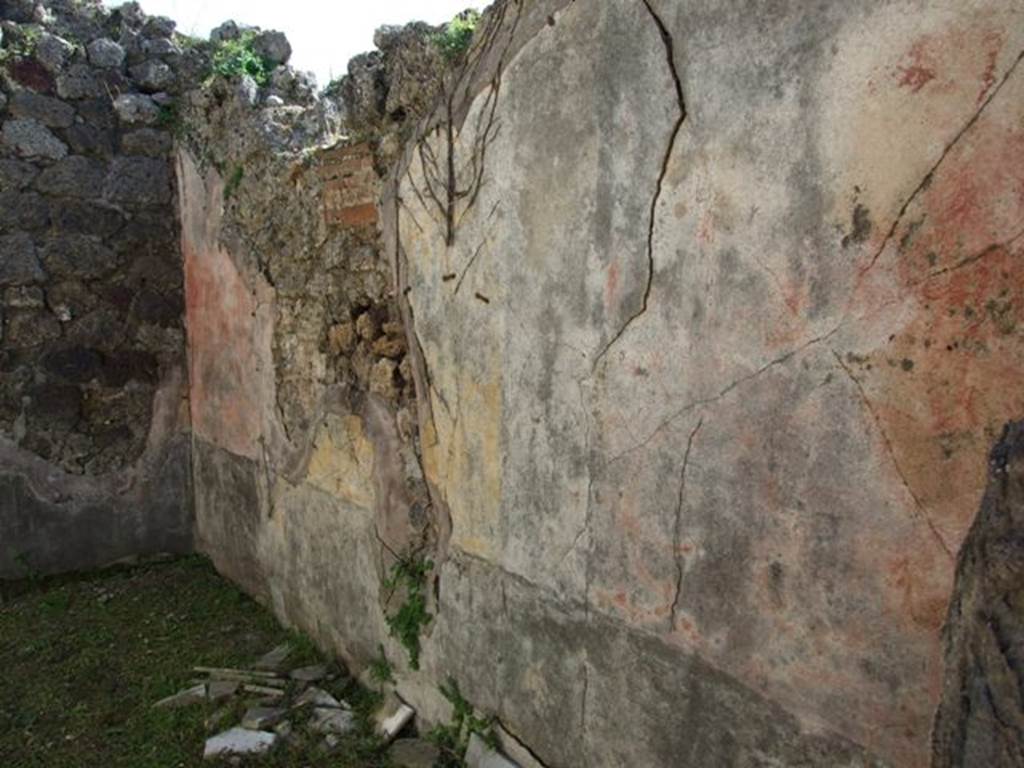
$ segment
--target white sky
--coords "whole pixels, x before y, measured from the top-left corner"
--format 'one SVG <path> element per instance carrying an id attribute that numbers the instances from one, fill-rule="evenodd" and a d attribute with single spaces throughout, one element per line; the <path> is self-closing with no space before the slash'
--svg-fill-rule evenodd
<path id="1" fill-rule="evenodd" d="M 293 48 L 291 64 L 298 69 L 313 71 L 320 86 L 325 86 L 333 78 L 345 74 L 348 60 L 357 54 L 374 49 L 371 36 L 377 27 L 386 24 L 402 24 L 415 20 L 438 24 L 449 20 L 457 13 L 469 7 L 484 7 L 488 0 L 326 0 L 186 0 L 139 0 L 142 7 L 147 14 L 168 16 L 176 21 L 179 32 L 206 37 L 211 29 L 228 19 L 266 29 L 278 29 L 286 34 Z M 124 0 L 104 0 L 108 6 L 115 7 Z"/>

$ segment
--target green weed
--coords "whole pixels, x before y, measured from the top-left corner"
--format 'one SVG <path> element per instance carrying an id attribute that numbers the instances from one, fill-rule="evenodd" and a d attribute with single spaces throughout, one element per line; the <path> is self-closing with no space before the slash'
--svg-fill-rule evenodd
<path id="1" fill-rule="evenodd" d="M 379 655 L 376 659 L 372 661 L 369 667 L 371 678 L 382 684 L 391 683 L 395 682 L 393 675 L 393 669 L 389 661 L 386 656 L 383 646 L 379 646 Z"/>
<path id="2" fill-rule="evenodd" d="M 441 758 L 438 764 L 439 768 L 461 768 L 464 764 L 464 759 L 471 735 L 476 732 L 491 749 L 498 749 L 498 739 L 494 726 L 495 720 L 492 716 L 483 718 L 475 716 L 473 708 L 461 693 L 456 680 L 449 676 L 445 684 L 440 685 L 440 692 L 452 705 L 453 710 L 451 720 L 448 724 L 435 726 L 426 737 L 441 750 Z"/>
<path id="3" fill-rule="evenodd" d="M 226 202 L 235 194 L 244 176 L 244 169 L 242 165 L 235 165 L 231 174 L 226 181 L 224 185 L 223 195 Z"/>
<path id="4" fill-rule="evenodd" d="M 419 669 L 420 637 L 423 628 L 431 621 L 432 617 L 426 608 L 426 597 L 425 593 L 426 577 L 433 566 L 431 560 L 414 557 L 397 560 L 393 567 L 391 575 L 383 584 L 392 594 L 400 590 L 404 590 L 404 601 L 397 611 L 386 618 L 391 633 L 406 649 L 409 655 L 410 667 L 414 670 Z"/>
<path id="5" fill-rule="evenodd" d="M 214 51 L 212 59 L 212 71 L 215 75 L 219 75 L 230 79 L 248 75 L 259 85 L 266 85 L 269 80 L 273 65 L 257 53 L 253 47 L 254 33 L 250 32 L 242 35 L 237 39 L 223 41 Z"/>
<path id="6" fill-rule="evenodd" d="M 453 62 L 461 58 L 469 48 L 476 28 L 482 15 L 476 10 L 466 10 L 456 16 L 444 26 L 443 30 L 435 36 L 434 43 L 440 50 L 444 58 L 449 62 Z"/>

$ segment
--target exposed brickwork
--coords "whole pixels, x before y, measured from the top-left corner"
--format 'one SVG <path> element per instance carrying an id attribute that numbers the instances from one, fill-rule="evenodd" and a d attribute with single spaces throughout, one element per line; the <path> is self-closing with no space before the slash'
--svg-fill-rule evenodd
<path id="1" fill-rule="evenodd" d="M 380 180 L 375 170 L 373 151 L 367 143 L 328 150 L 320 155 L 321 166 L 318 173 L 324 184 L 324 214 L 326 223 L 348 227 L 373 226 L 378 219 L 376 202 L 380 192 Z"/>

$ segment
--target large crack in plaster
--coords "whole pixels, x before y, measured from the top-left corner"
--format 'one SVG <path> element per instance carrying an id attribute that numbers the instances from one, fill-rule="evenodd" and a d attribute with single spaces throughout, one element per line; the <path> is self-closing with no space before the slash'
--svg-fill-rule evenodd
<path id="1" fill-rule="evenodd" d="M 714 405 L 740 386 L 747 384 L 775 367 L 786 363 L 797 355 L 818 344 L 825 342 L 838 332 L 839 325 L 825 334 L 814 338 L 764 364 L 760 368 L 731 382 L 714 395 L 692 401 L 679 408 L 663 421 L 646 437 L 608 459 L 607 464 L 612 464 L 647 445 L 659 434 L 677 420 L 699 408 Z"/>
<path id="2" fill-rule="evenodd" d="M 677 614 L 684 572 L 684 566 L 681 551 L 682 516 L 685 496 L 687 471 L 695 439 L 704 422 L 702 416 L 689 435 L 680 473 L 679 491 L 673 531 L 673 554 L 676 571 L 675 589 L 670 611 L 670 631 L 675 631 L 677 620 Z"/>
<path id="3" fill-rule="evenodd" d="M 925 524 L 941 548 L 951 560 L 956 559 L 953 552 L 928 515 L 923 503 L 911 486 L 897 458 L 894 448 L 874 407 L 860 383 L 838 353 L 833 349 L 832 354 L 838 364 L 857 389 L 861 400 L 877 429 L 894 468 L 902 483 L 913 501 L 918 520 Z"/>
<path id="4" fill-rule="evenodd" d="M 910 206 L 919 195 L 930 186 L 935 174 L 948 156 L 956 146 L 978 121 L 983 113 L 996 97 L 1024 58 L 1024 51 L 1021 51 L 996 86 L 977 110 L 951 141 L 946 145 L 936 161 L 902 205 L 897 215 L 882 242 L 870 261 L 861 271 L 861 276 L 873 268 L 891 241 Z"/>
<path id="5" fill-rule="evenodd" d="M 651 201 L 647 237 L 647 276 L 640 307 L 630 316 L 594 359 L 592 368 L 594 370 L 614 344 L 616 344 L 633 322 L 644 314 L 647 310 L 651 294 L 655 269 L 654 258 L 654 233 L 657 211 L 669 165 L 680 133 L 687 117 L 687 112 L 681 80 L 675 64 L 674 41 L 664 22 L 650 4 L 648 0 L 642 0 L 644 6 L 656 25 L 664 45 L 668 67 L 672 79 L 679 111 L 679 115 L 671 131 L 668 145 L 662 159 L 654 194 Z"/>

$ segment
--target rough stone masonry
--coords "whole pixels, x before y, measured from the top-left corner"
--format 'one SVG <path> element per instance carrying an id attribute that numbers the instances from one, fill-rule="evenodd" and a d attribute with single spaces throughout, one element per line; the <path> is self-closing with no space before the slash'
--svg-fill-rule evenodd
<path id="1" fill-rule="evenodd" d="M 164 530 L 208 554 L 221 570 L 360 671 L 383 652 L 395 671 L 398 692 L 428 721 L 449 717 L 438 685 L 452 675 L 467 698 L 549 766 L 1019 765 L 1024 720 L 1020 589 L 1024 559 L 1017 425 L 1024 414 L 1024 152 L 1024 9 L 1015 0 L 726 3 L 680 0 L 499 0 L 486 12 L 466 53 L 447 62 L 424 24 L 379 31 L 374 50 L 322 93 L 290 67 L 278 37 L 265 79 L 204 74 L 216 46 L 259 32 L 225 24 L 210 43 L 181 40 L 168 21 L 81 5 L 3 3 L 4 330 L 2 542 L 49 542 L 44 569 L 104 560 L 114 530 L 124 551 L 160 546 Z M 166 235 L 119 250 L 120 236 L 141 219 Z M 87 338 L 71 332 L 85 310 L 114 320 Z M 97 303 L 63 318 L 65 282 Z M 165 315 L 137 308 L 150 287 L 169 305 Z M 98 211 L 69 233 L 68 202 Z M 114 114 L 104 132 L 87 111 L 89 102 Z M 96 129 L 96 150 L 72 140 L 77 127 Z"/>
<path id="2" fill-rule="evenodd" d="M 91 3 L 56 2 L 46 5 L 11 1 L 0 2 L 0 313 L 0 576 L 12 577 L 95 566 L 125 557 L 164 551 L 183 552 L 192 548 L 192 495 L 182 269 L 174 197 L 172 118 L 178 95 L 204 65 L 201 52 L 182 48 L 170 20 L 145 17 L 132 3 L 110 13 Z"/>

